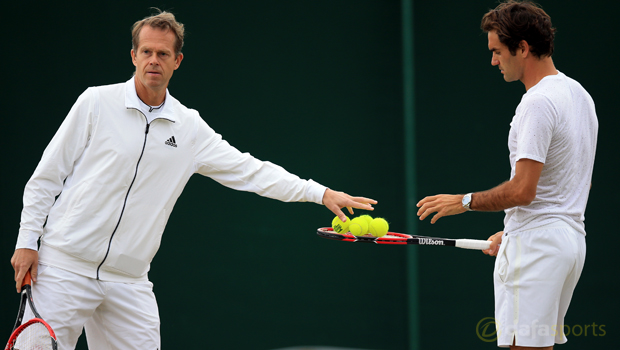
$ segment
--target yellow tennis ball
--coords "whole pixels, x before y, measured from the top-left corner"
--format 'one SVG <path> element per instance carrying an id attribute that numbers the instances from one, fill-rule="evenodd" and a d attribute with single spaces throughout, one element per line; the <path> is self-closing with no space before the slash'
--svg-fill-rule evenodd
<path id="1" fill-rule="evenodd" d="M 355 236 L 362 236 L 367 234 L 368 232 L 368 224 L 366 218 L 357 217 L 353 219 L 352 219 L 350 224 L 349 227 L 349 232 Z"/>
<path id="2" fill-rule="evenodd" d="M 374 218 L 369 226 L 369 230 L 370 234 L 376 237 L 382 237 L 386 235 L 389 230 L 389 225 L 385 219 L 381 218 Z"/>
<path id="3" fill-rule="evenodd" d="M 366 223 L 370 226 L 371 221 L 372 223 L 373 218 L 369 215 L 365 214 L 367 215 L 360 215 L 359 218 L 362 218 L 368 222 Z"/>
<path id="4" fill-rule="evenodd" d="M 332 221 L 332 227 L 335 232 L 340 233 L 344 233 L 348 232 L 349 227 L 351 219 L 350 221 L 348 217 L 346 217 L 346 222 L 341 221 L 339 217 L 337 215 Z"/>

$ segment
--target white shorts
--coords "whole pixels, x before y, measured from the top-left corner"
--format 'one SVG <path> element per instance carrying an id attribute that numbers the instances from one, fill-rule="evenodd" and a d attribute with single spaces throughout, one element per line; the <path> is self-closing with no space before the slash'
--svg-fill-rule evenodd
<path id="1" fill-rule="evenodd" d="M 513 345 L 531 347 L 546 347 L 567 342 L 563 331 L 565 316 L 584 265 L 586 251 L 585 236 L 563 222 L 559 221 L 536 229 L 509 233 L 504 235 L 496 260 L 494 273 L 495 313 L 499 347 L 507 347 Z"/>
<path id="2" fill-rule="evenodd" d="M 150 282 L 144 282 L 133 284 L 100 281 L 57 268 L 39 264 L 37 282 L 33 286 L 33 298 L 38 311 L 54 330 L 58 339 L 58 350 L 74 349 L 83 329 L 85 329 L 89 350 L 133 349 L 137 350 L 150 349 L 160 349 L 160 322 L 156 300 Z M 28 308 L 24 319 L 29 319 L 34 317 Z"/>

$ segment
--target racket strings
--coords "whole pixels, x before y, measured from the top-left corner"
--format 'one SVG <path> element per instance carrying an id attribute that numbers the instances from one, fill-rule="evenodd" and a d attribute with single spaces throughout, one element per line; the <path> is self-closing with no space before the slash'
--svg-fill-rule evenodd
<path id="1" fill-rule="evenodd" d="M 19 350 L 53 350 L 52 344 L 53 340 L 46 326 L 37 322 L 25 327 L 15 340 L 13 347 L 10 349 Z"/>

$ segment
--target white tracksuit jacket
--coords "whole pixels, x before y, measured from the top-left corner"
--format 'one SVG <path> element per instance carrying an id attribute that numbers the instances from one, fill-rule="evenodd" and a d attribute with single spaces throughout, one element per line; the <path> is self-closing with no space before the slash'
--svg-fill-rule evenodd
<path id="1" fill-rule="evenodd" d="M 137 282 L 147 280 L 150 264 L 159 247 L 163 231 L 176 201 L 192 174 L 197 173 L 207 176 L 228 187 L 284 201 L 308 201 L 321 204 L 326 187 L 310 180 L 303 180 L 272 163 L 261 161 L 232 147 L 208 126 L 195 110 L 188 109 L 168 93 L 161 114 L 149 124 L 141 110 L 133 78 L 126 83 L 88 88 L 78 99 L 46 149 L 24 192 L 24 205 L 16 248 L 37 249 L 37 241 L 40 236 L 39 263 L 58 267 L 85 276 L 113 282 Z"/>

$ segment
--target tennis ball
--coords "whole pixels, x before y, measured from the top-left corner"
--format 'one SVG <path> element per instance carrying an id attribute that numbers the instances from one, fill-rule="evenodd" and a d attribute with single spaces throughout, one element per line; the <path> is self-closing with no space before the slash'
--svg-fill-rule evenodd
<path id="1" fill-rule="evenodd" d="M 369 226 L 369 230 L 370 234 L 376 237 L 382 237 L 386 235 L 389 229 L 389 226 L 386 220 L 382 218 L 374 218 Z"/>
<path id="2" fill-rule="evenodd" d="M 344 233 L 348 232 L 349 226 L 351 221 L 350 221 L 348 217 L 346 217 L 346 221 L 345 222 L 341 221 L 339 217 L 337 215 L 332 221 L 332 227 L 335 232 L 340 233 Z"/>
<path id="3" fill-rule="evenodd" d="M 364 219 L 366 220 L 368 225 L 370 226 L 371 221 L 372 223 L 373 218 L 369 215 L 360 215 L 359 217 Z"/>
<path id="4" fill-rule="evenodd" d="M 350 224 L 349 227 L 349 232 L 355 236 L 362 236 L 367 234 L 368 232 L 368 224 L 366 218 L 357 217 L 353 219 L 352 219 Z"/>

